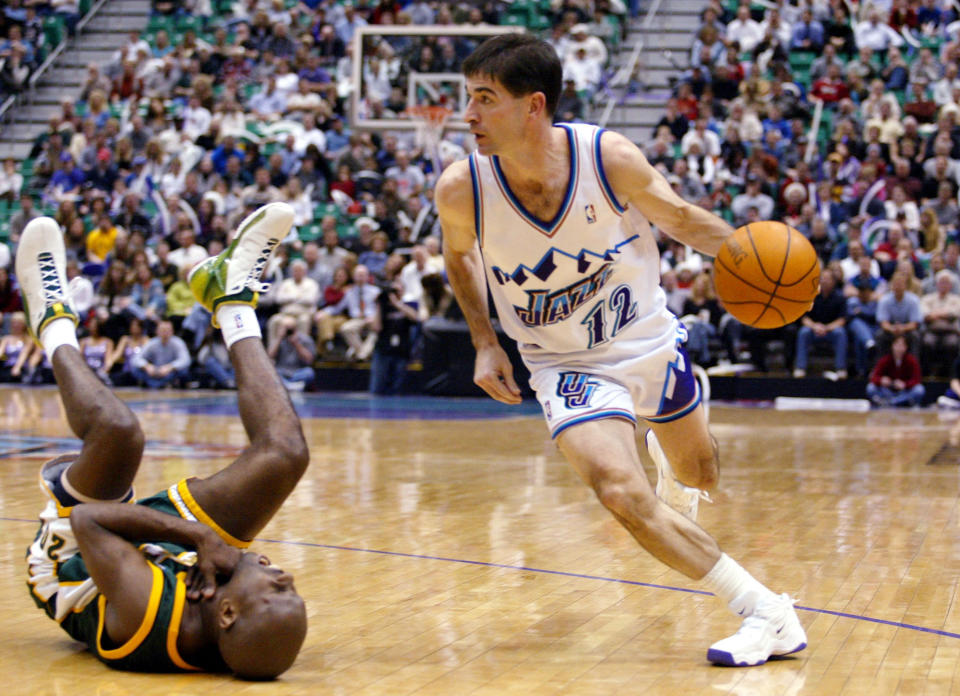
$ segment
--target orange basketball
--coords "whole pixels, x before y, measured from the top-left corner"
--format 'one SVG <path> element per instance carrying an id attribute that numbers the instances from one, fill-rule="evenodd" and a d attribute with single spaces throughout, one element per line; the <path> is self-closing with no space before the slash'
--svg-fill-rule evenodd
<path id="1" fill-rule="evenodd" d="M 808 240 L 798 231 L 781 222 L 762 221 L 742 226 L 726 239 L 715 259 L 714 277 L 717 293 L 727 311 L 743 323 L 762 329 L 778 328 L 796 320 L 809 310 L 819 290 L 820 271 L 816 252 Z"/>

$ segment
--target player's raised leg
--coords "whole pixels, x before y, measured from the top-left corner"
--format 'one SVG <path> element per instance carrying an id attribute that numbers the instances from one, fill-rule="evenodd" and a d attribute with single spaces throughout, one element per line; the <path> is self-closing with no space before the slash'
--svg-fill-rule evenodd
<path id="1" fill-rule="evenodd" d="M 211 257 L 194 269 L 189 281 L 194 294 L 214 315 L 214 324 L 221 328 L 236 372 L 239 412 L 250 442 L 238 459 L 221 471 L 205 479 L 188 481 L 189 490 L 199 506 L 221 528 L 237 539 L 248 541 L 266 525 L 296 485 L 306 468 L 309 456 L 298 418 L 289 397 L 264 348 L 254 308 L 259 290 L 266 289 L 259 280 L 265 264 L 276 245 L 289 233 L 293 222 L 293 209 L 285 203 L 271 203 L 255 212 L 242 223 L 232 243 L 218 257 Z"/>
<path id="2" fill-rule="evenodd" d="M 665 504 L 656 497 L 643 471 L 635 443 L 634 425 L 625 420 L 610 418 L 583 422 L 562 431 L 558 437 L 558 446 L 584 481 L 593 488 L 599 500 L 645 549 L 660 561 L 693 579 L 701 581 L 737 614 L 746 618 L 737 634 L 712 645 L 707 658 L 717 663 L 733 665 L 754 665 L 763 663 L 771 656 L 795 652 L 806 647 L 806 637 L 789 597 L 773 593 L 720 550 L 715 540 L 696 524 Z"/>
<path id="3" fill-rule="evenodd" d="M 50 357 L 70 427 L 83 444 L 79 456 L 55 460 L 44 468 L 44 477 L 53 484 L 58 480 L 69 495 L 77 501 L 121 499 L 128 494 L 142 456 L 144 437 L 135 415 L 91 372 L 79 350 L 75 332 L 77 319 L 71 303 L 65 270 L 65 253 L 62 233 L 57 222 L 46 216 L 31 221 L 24 230 L 17 250 L 16 271 L 30 332 Z M 65 476 L 60 476 L 68 466 L 70 472 Z"/>

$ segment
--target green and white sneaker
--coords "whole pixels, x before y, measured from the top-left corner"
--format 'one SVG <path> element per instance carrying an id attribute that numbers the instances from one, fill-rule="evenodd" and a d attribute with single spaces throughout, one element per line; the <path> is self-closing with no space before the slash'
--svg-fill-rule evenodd
<path id="1" fill-rule="evenodd" d="M 76 325 L 78 320 L 70 295 L 65 269 L 66 265 L 63 235 L 57 222 L 50 217 L 39 217 L 30 221 L 24 228 L 16 254 L 15 269 L 30 334 L 38 344 L 41 332 L 52 321 L 59 318 L 68 318 Z"/>
<path id="2" fill-rule="evenodd" d="M 269 283 L 264 283 L 260 280 L 267 262 L 276 246 L 287 236 L 293 224 L 295 210 L 287 203 L 275 202 L 261 207 L 242 222 L 231 244 L 218 256 L 210 257 L 196 266 L 188 275 L 188 283 L 196 299 L 213 314 L 213 325 L 217 327 L 216 308 L 224 303 L 245 304 L 255 307 L 260 293 L 269 289 Z"/>

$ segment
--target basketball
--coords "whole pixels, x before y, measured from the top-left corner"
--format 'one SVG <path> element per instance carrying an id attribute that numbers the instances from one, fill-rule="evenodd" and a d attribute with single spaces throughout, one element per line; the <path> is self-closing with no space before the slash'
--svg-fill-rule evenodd
<path id="1" fill-rule="evenodd" d="M 744 324 L 763 329 L 777 328 L 793 322 L 810 309 L 819 290 L 820 271 L 817 255 L 812 245 L 800 232 L 781 222 L 761 221 L 738 228 L 723 244 L 714 262 L 714 278 L 717 294 L 727 311 Z"/>

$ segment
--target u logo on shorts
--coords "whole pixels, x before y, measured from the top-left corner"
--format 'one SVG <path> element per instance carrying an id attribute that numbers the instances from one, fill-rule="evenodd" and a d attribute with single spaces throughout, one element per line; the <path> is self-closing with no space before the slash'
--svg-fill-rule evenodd
<path id="1" fill-rule="evenodd" d="M 567 408 L 585 408 L 589 406 L 591 399 L 599 383 L 590 379 L 588 374 L 573 372 L 562 372 L 559 376 L 557 391 L 558 396 L 563 397 Z"/>

